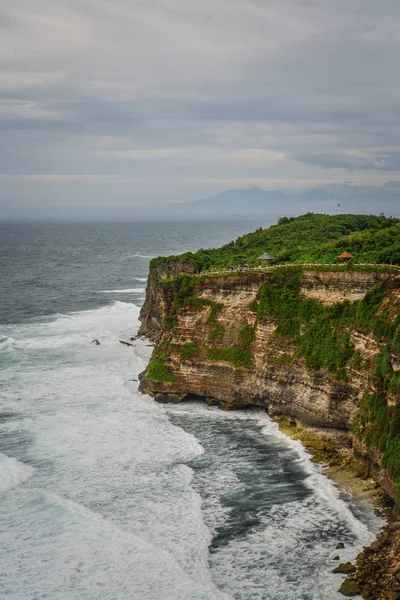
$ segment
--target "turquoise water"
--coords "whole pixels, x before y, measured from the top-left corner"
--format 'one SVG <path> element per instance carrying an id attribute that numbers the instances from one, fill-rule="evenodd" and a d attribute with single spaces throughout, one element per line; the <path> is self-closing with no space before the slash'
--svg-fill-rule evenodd
<path id="1" fill-rule="evenodd" d="M 0 565 L 0 596 L 16 600 L 120 600 L 234 599 L 239 600 L 332 600 L 342 579 L 331 573 L 336 544 L 342 540 L 347 548 L 340 552 L 342 560 L 352 559 L 361 547 L 373 540 L 381 524 L 369 508 L 342 496 L 298 444 L 284 438 L 262 410 L 226 414 L 197 403 L 163 407 L 137 391 L 137 375 L 144 369 L 152 349 L 145 341 L 137 341 L 132 349 L 118 343 L 136 333 L 150 257 L 217 245 L 255 227 L 260 223 L 205 224 L 67 225 L 1 225 L 0 232 L 2 296 L 0 306 Z M 95 337 L 102 345 L 90 344 Z"/>

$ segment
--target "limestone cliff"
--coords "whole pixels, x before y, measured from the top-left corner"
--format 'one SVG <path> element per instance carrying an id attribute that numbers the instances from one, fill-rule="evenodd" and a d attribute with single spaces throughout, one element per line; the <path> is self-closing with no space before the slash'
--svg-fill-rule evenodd
<path id="1" fill-rule="evenodd" d="M 174 274 L 166 268 L 150 274 L 146 302 L 141 311 L 141 333 L 157 342 L 149 366 L 140 377 L 140 390 L 163 402 L 173 402 L 200 397 L 224 407 L 263 406 L 272 417 L 287 417 L 291 422 L 309 425 L 335 436 L 340 446 L 352 447 L 392 499 L 399 499 L 400 437 L 400 276 L 394 273 L 290 269 L 213 275 L 188 275 L 184 266 L 175 264 Z M 372 594 L 364 597 L 387 597 Z"/>
<path id="2" fill-rule="evenodd" d="M 158 342 L 157 348 L 169 345 L 164 362 L 174 377 L 174 381 L 156 381 L 144 373 L 141 379 L 141 389 L 159 399 L 178 401 L 189 395 L 197 395 L 228 404 L 265 406 L 270 414 L 298 417 L 303 421 L 329 427 L 348 428 L 357 409 L 359 399 L 368 386 L 369 374 L 350 367 L 348 381 L 341 381 L 325 370 L 311 370 L 306 367 L 305 360 L 297 356 L 288 339 L 276 334 L 276 321 L 273 317 L 260 320 L 252 307 L 263 281 L 268 281 L 270 273 L 242 273 L 224 277 L 200 278 L 191 291 L 191 296 L 207 301 L 201 306 L 192 307 L 189 303 L 178 311 L 176 323 L 173 328 L 163 327 L 163 322 L 170 314 L 176 291 L 176 281 L 163 282 L 152 274 L 148 284 L 146 302 L 141 313 L 142 326 L 140 332 Z M 388 278 L 388 274 L 366 273 L 306 272 L 303 275 L 299 291 L 302 299 L 311 298 L 328 305 L 345 300 L 360 300 L 377 282 Z M 237 366 L 225 360 L 211 360 L 205 350 L 229 347 L 237 341 L 241 328 L 256 326 L 252 343 L 253 361 L 247 366 Z M 353 332 L 354 344 L 368 358 L 379 352 L 379 346 L 373 338 Z M 189 342 L 197 347 L 195 356 L 182 357 L 180 350 Z M 220 305 L 216 318 L 209 319 L 213 306 Z"/>

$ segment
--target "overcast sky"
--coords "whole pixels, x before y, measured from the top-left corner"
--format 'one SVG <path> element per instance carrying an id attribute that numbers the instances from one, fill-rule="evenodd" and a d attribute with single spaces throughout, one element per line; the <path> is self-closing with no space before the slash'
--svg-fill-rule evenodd
<path id="1" fill-rule="evenodd" d="M 400 180 L 400 0 L 0 0 L 0 204 L 33 208 L 41 206 L 116 206 L 193 200 L 227 190 L 257 185 L 267 189 L 301 189 L 332 182 L 369 186 Z"/>

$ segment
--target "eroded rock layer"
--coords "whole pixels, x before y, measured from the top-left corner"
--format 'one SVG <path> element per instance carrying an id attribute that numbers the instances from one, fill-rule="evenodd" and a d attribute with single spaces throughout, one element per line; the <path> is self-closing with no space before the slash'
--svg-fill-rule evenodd
<path id="1" fill-rule="evenodd" d="M 140 377 L 140 390 L 163 402 L 179 402 L 184 399 L 201 398 L 224 407 L 262 406 L 272 416 L 328 432 L 329 443 L 336 439 L 338 450 L 348 458 L 350 452 L 365 465 L 365 475 L 374 477 L 389 496 L 398 503 L 400 488 L 400 378 L 400 275 L 372 272 L 299 271 L 233 273 L 226 276 L 193 275 L 193 267 L 174 263 L 174 273 L 165 266 L 150 273 L 145 303 L 141 312 L 141 333 L 157 342 L 149 366 Z M 392 557 L 400 543 L 400 528 L 395 525 L 380 547 L 382 560 L 379 566 L 379 552 L 374 551 L 374 567 L 369 573 L 365 557 L 371 556 L 367 552 L 360 556 L 358 574 L 351 576 L 351 585 L 358 585 L 365 598 L 400 598 L 400 566 Z M 373 585 L 373 579 L 379 570 L 382 585 Z"/>

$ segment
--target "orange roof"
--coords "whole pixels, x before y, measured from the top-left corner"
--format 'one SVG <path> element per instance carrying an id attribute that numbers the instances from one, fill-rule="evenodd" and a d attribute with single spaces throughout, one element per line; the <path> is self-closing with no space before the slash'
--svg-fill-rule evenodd
<path id="1" fill-rule="evenodd" d="M 339 258 L 346 259 L 350 259 L 354 257 L 349 253 L 346 251 L 342 253 L 339 257 Z"/>

